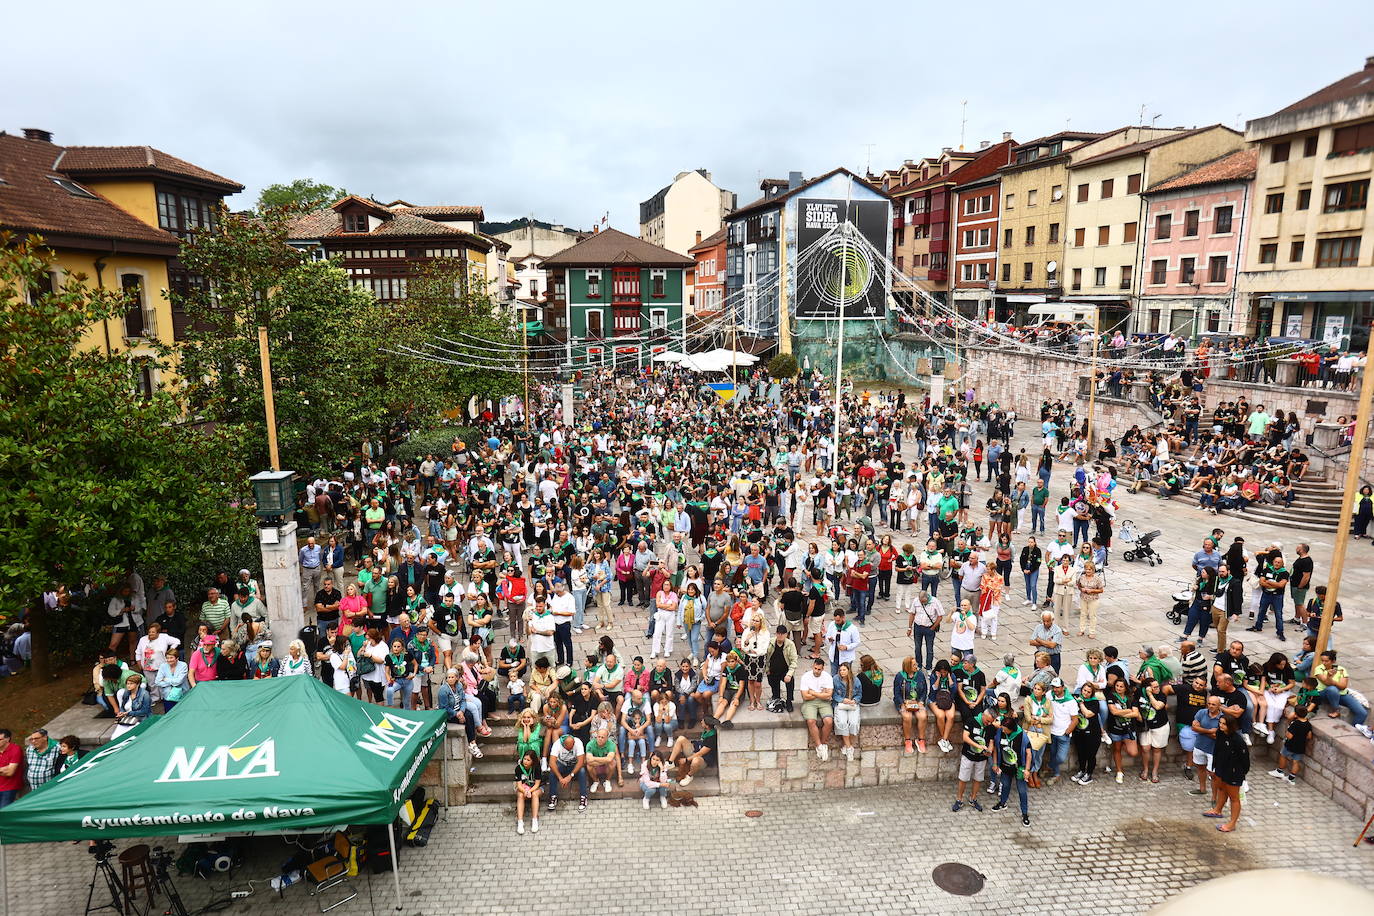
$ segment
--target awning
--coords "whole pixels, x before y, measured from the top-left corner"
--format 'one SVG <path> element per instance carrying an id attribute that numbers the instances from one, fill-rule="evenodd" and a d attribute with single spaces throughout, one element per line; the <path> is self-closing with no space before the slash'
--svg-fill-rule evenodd
<path id="1" fill-rule="evenodd" d="M 1310 292 L 1277 292 L 1260 294 L 1260 298 L 1266 298 L 1276 301 L 1347 302 L 1357 302 L 1374 301 L 1374 290 L 1364 290 L 1360 291 L 1332 291 Z"/>

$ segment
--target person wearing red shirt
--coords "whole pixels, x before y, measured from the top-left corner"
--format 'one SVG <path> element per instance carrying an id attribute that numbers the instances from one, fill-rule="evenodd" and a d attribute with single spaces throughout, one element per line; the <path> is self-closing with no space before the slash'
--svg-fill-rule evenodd
<path id="1" fill-rule="evenodd" d="M 24 757 L 21 747 L 12 741 L 12 733 L 7 729 L 0 729 L 0 810 L 13 803 L 24 786 Z"/>

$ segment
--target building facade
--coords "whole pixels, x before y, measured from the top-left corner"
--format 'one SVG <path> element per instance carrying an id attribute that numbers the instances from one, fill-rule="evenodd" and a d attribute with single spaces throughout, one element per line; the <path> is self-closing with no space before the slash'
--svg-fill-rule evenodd
<path id="1" fill-rule="evenodd" d="M 1240 133 L 1217 124 L 1135 142 L 1069 163 L 1066 193 L 1069 199 L 1066 220 L 1067 243 L 1064 258 L 1065 300 L 1097 306 L 1102 328 L 1119 327 L 1135 333 L 1162 333 L 1168 329 L 1152 329 L 1139 304 L 1139 274 L 1142 256 L 1141 233 L 1154 227 L 1142 224 L 1146 219 L 1141 192 L 1146 188 L 1244 146 Z"/>
<path id="2" fill-rule="evenodd" d="M 527 217 L 503 222 L 483 222 L 478 225 L 478 230 L 483 236 L 503 242 L 511 246 L 507 253 L 515 286 L 514 297 L 526 302 L 543 302 L 549 292 L 552 280 L 551 275 L 542 266 L 544 259 L 565 250 L 588 236 L 589 232 Z"/>
<path id="3" fill-rule="evenodd" d="M 999 169 L 1010 161 L 1014 142 L 1009 137 L 995 146 L 987 145 L 975 160 L 965 165 L 954 174 L 956 181 L 951 212 L 954 255 L 951 282 L 953 305 L 962 313 L 983 319 L 1006 320 L 1005 298 L 997 298 L 998 262 L 1001 202 Z"/>
<path id="4" fill-rule="evenodd" d="M 172 344 L 184 338 L 192 320 L 172 300 L 171 291 L 185 291 L 201 281 L 189 274 L 178 258 L 181 240 L 197 229 L 212 228 L 225 197 L 243 189 L 238 183 L 149 146 L 59 146 L 48 131 L 28 128 L 21 137 L 0 132 L 0 230 L 40 235 L 55 255 L 55 268 L 32 295 L 59 288 L 74 274 L 84 275 L 92 288 L 120 290 L 129 302 L 124 314 L 88 329 L 82 346 L 128 355 L 143 390 L 149 391 L 161 381 L 148 363 L 159 344 Z"/>
<path id="5" fill-rule="evenodd" d="M 736 207 L 736 195 L 713 184 L 710 172 L 703 168 L 679 173 L 672 182 L 640 205 L 640 238 L 653 244 L 684 255 L 700 238 L 712 235 L 721 227 L 724 215 Z"/>
<path id="6" fill-rule="evenodd" d="M 899 276 L 893 293 L 899 300 L 920 312 L 924 310 L 918 300 L 929 294 L 941 302 L 948 302 L 950 245 L 949 241 L 950 205 L 953 183 L 951 176 L 976 158 L 976 154 L 945 148 L 938 157 L 927 157 L 918 162 L 906 161 L 901 169 L 885 172 L 883 178 L 884 187 L 893 199 L 894 211 L 892 261 Z"/>
<path id="7" fill-rule="evenodd" d="M 1324 340 L 1340 349 L 1364 349 L 1374 311 L 1374 218 L 1368 205 L 1369 185 L 1374 176 L 1374 59 L 1370 57 L 1363 68 L 1269 116 L 1247 122 L 1246 137 L 1259 148 L 1241 288 L 1246 305 L 1245 331 L 1257 334 Z"/>
<path id="8" fill-rule="evenodd" d="M 726 242 L 727 230 L 723 227 L 710 236 L 701 240 L 691 248 L 689 254 L 694 258 L 693 287 L 688 303 L 689 313 L 705 318 L 720 313 L 724 306 L 727 246 Z"/>
<path id="9" fill-rule="evenodd" d="M 544 268 L 552 274 L 552 291 L 544 308 L 546 336 L 565 345 L 565 363 L 575 369 L 606 366 L 645 365 L 655 352 L 681 348 L 685 333 L 685 273 L 696 264 L 693 259 L 608 228 L 545 260 Z"/>
<path id="10" fill-rule="evenodd" d="M 1255 150 L 1249 149 L 1231 153 L 1148 188 L 1143 196 L 1146 202 L 1146 224 L 1155 228 L 1145 234 L 1140 291 L 1145 328 L 1162 329 L 1193 340 L 1204 334 L 1235 334 L 1236 287 L 1256 162 Z"/>

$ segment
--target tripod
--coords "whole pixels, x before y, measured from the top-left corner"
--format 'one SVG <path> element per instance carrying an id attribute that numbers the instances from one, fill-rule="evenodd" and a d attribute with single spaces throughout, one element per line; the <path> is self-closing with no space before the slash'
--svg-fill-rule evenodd
<path id="1" fill-rule="evenodd" d="M 170 876 L 168 867 L 172 860 L 172 854 L 164 851 L 160 846 L 153 849 L 150 859 L 154 874 L 155 891 L 166 895 L 169 907 L 166 911 L 167 916 L 190 916 Z"/>
<path id="2" fill-rule="evenodd" d="M 90 848 L 91 853 L 97 857 L 90 884 L 85 912 L 88 916 L 92 913 L 108 909 L 112 909 L 122 914 L 129 914 L 131 907 L 134 913 L 140 912 L 135 902 L 128 894 L 126 889 L 109 861 L 114 847 L 97 845 Z M 103 874 L 112 902 L 92 907 L 97 882 Z"/>

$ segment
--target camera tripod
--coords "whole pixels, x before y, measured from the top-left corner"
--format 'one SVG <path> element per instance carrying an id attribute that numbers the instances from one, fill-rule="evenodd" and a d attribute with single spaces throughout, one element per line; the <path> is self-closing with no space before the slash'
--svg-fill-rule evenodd
<path id="1" fill-rule="evenodd" d="M 168 902 L 167 916 L 190 916 L 171 878 L 168 868 L 172 861 L 172 853 L 164 851 L 163 847 L 159 846 L 153 849 L 150 859 L 154 875 L 154 885 L 155 893 L 160 893 L 165 895 Z"/>
<path id="2" fill-rule="evenodd" d="M 136 902 L 132 899 L 110 862 L 114 847 L 110 846 L 108 848 L 90 847 L 96 859 L 92 877 L 89 887 L 88 898 L 85 910 L 86 915 L 104 910 L 111 909 L 121 914 L 136 913 L 141 914 Z M 97 882 L 102 875 L 105 879 L 106 885 L 111 897 L 111 902 L 96 906 L 92 906 Z"/>

